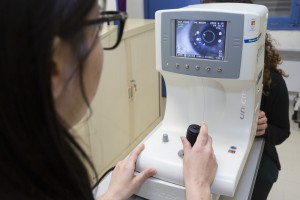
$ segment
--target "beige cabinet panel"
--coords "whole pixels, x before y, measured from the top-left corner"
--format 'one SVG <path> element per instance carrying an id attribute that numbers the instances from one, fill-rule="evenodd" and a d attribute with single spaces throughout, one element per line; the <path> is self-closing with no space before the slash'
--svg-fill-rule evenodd
<path id="1" fill-rule="evenodd" d="M 136 86 L 136 93 L 133 98 L 132 105 L 132 124 L 133 128 L 132 135 L 132 140 L 136 139 L 139 135 L 152 125 L 152 124 L 160 115 L 160 100 L 159 96 L 160 92 L 160 78 L 159 74 L 155 69 L 155 43 L 150 41 L 155 41 L 154 37 L 154 28 L 152 30 L 145 32 L 134 37 L 128 42 L 128 47 L 131 51 L 131 64 L 130 62 L 131 70 L 131 76 L 133 81 L 134 79 Z"/>
<path id="2" fill-rule="evenodd" d="M 118 48 L 111 51 L 104 51 L 104 60 L 100 84 L 96 96 L 91 104 L 92 114 L 88 120 L 84 120 L 74 127 L 78 135 L 78 139 L 84 148 L 91 157 L 97 171 L 98 175 L 102 175 L 106 170 L 115 164 L 117 160 L 124 158 L 159 122 L 161 119 L 160 77 L 159 73 L 155 70 L 155 58 L 154 21 L 144 20 L 129 20 L 127 22 L 122 40 Z M 109 29 L 101 35 L 101 44 L 107 44 L 112 42 L 112 31 L 116 31 L 116 29 Z"/>
<path id="3" fill-rule="evenodd" d="M 99 87 L 95 98 L 92 104 L 93 114 L 89 121 L 90 141 L 92 158 L 98 173 L 110 163 L 119 155 L 121 150 L 125 149 L 129 144 L 129 109 L 128 88 L 126 58 L 124 53 L 125 47 L 123 41 L 115 51 L 104 51 L 104 63 Z"/>

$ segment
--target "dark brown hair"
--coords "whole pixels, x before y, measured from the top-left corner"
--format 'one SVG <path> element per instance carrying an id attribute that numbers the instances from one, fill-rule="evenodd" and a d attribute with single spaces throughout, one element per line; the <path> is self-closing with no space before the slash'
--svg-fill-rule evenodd
<path id="1" fill-rule="evenodd" d="M 54 37 L 58 36 L 68 43 L 73 47 L 79 63 L 77 69 L 81 78 L 84 69 L 83 64 L 88 52 L 82 53 L 82 46 L 85 42 L 82 25 L 87 15 L 96 4 L 97 0 L 14 0 L 0 0 L 0 24 L 1 28 L 0 35 L 0 119 L 0 200 L 15 199 L 93 199 L 89 177 L 83 161 L 88 162 L 93 169 L 88 157 L 68 130 L 56 111 L 52 93 L 51 75 L 53 71 L 52 48 Z M 83 88 L 81 80 L 81 88 Z"/>
<path id="2" fill-rule="evenodd" d="M 273 70 L 280 75 L 286 77 L 290 76 L 283 71 L 283 70 L 278 68 L 278 64 L 279 66 L 282 62 L 281 58 L 278 51 L 274 46 L 270 34 L 267 33 L 266 35 L 265 44 L 265 52 L 264 67 L 263 84 L 264 88 L 263 90 L 265 95 L 268 95 L 268 92 L 267 92 L 270 88 L 272 82 L 271 75 L 271 70 Z"/>

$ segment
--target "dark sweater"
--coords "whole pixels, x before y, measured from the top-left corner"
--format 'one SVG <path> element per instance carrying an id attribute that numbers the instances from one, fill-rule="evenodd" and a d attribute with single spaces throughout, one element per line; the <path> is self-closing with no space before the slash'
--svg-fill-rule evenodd
<path id="1" fill-rule="evenodd" d="M 282 169 L 281 168 L 277 151 L 275 145 L 279 145 L 288 138 L 290 134 L 289 111 L 289 99 L 288 92 L 285 81 L 282 76 L 275 72 L 276 71 L 271 70 L 271 76 L 272 82 L 269 91 L 269 93 L 266 97 L 263 93 L 261 103 L 261 110 L 265 112 L 268 120 L 268 126 L 264 135 L 265 141 L 265 145 L 263 155 L 268 156 L 276 163 L 278 170 Z"/>

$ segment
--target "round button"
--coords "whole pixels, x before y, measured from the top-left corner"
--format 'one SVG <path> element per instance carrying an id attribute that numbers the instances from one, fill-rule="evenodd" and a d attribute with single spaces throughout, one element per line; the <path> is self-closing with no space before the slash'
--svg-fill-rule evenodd
<path id="1" fill-rule="evenodd" d="M 196 70 L 200 70 L 200 66 L 198 65 L 196 65 L 195 68 Z"/>
<path id="2" fill-rule="evenodd" d="M 187 63 L 185 66 L 186 69 L 189 69 L 189 65 Z"/>
<path id="3" fill-rule="evenodd" d="M 166 134 L 163 134 L 163 139 L 162 139 L 164 143 L 169 142 L 169 139 L 168 134 L 164 133 Z"/>
<path id="4" fill-rule="evenodd" d="M 184 154 L 184 151 L 182 149 L 178 151 L 178 156 L 181 158 L 183 158 Z"/>
<path id="5" fill-rule="evenodd" d="M 180 66 L 177 62 L 176 64 L 176 68 L 179 68 Z"/>
<path id="6" fill-rule="evenodd" d="M 211 69 L 212 68 L 207 66 L 206 69 L 206 71 L 210 71 Z"/>
<path id="7" fill-rule="evenodd" d="M 222 72 L 222 68 L 220 67 L 218 67 L 217 71 L 220 72 Z"/>

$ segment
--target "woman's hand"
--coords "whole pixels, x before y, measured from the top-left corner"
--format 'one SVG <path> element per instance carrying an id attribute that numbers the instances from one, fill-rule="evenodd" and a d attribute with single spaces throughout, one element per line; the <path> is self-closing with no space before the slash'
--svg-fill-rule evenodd
<path id="1" fill-rule="evenodd" d="M 265 134 L 265 131 L 268 125 L 267 124 L 267 116 L 266 118 L 265 112 L 261 111 L 260 111 L 258 115 L 257 129 L 256 136 L 261 136 Z"/>
<path id="2" fill-rule="evenodd" d="M 207 127 L 205 123 L 201 123 L 201 127 L 200 132 L 195 143 L 193 147 L 185 137 L 181 137 L 183 145 L 184 150 L 183 167 L 184 178 L 186 190 L 186 196 L 187 200 L 198 199 L 210 199 L 210 188 L 215 176 L 217 168 L 217 164 L 215 155 L 212 146 L 212 138 L 208 134 Z"/>
<path id="3" fill-rule="evenodd" d="M 98 200 L 123 200 L 127 199 L 135 193 L 136 191 L 146 179 L 152 176 L 156 173 L 156 170 L 152 168 L 144 170 L 136 176 L 134 176 L 134 172 L 137 159 L 139 155 L 143 150 L 144 148 L 144 144 L 140 144 L 125 160 L 118 162 L 113 172 L 111 180 L 109 186 L 108 191 L 103 195 L 98 198 Z"/>

